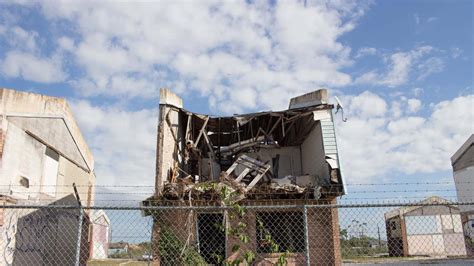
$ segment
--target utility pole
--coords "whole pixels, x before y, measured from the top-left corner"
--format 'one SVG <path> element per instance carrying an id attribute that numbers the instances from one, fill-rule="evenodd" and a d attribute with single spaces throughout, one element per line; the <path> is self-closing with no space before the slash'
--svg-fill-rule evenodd
<path id="1" fill-rule="evenodd" d="M 381 246 L 381 242 L 380 229 L 379 225 L 377 225 L 378 237 L 378 244 L 380 248 Z"/>

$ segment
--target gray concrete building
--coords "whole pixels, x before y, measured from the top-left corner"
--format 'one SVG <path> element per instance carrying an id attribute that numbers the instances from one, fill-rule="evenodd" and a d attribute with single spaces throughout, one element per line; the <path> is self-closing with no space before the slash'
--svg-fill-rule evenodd
<path id="1" fill-rule="evenodd" d="M 41 205 L 56 204 L 60 202 L 90 206 L 94 203 L 94 159 L 76 123 L 66 100 L 37 94 L 6 89 L 0 89 L 0 204 L 5 205 L 19 204 Z M 78 220 L 77 213 L 47 213 L 43 211 L 23 210 L 19 211 L 1 208 L 0 213 L 1 249 L 0 265 L 9 264 L 22 258 L 24 263 L 29 258 L 31 263 L 52 265 L 48 259 L 55 258 L 56 263 L 69 263 L 59 259 L 66 258 L 65 254 L 55 254 L 50 247 L 63 244 L 62 249 L 69 250 L 67 245 L 74 245 L 71 250 L 75 251 L 75 242 L 69 239 L 77 236 L 62 233 L 62 238 L 52 238 L 45 233 L 45 227 L 52 228 L 77 229 Z M 73 183 L 76 185 L 78 193 L 74 193 Z M 24 243 L 28 243 L 27 247 L 19 247 Z M 48 253 L 43 249 L 49 246 Z M 80 194 L 80 203 L 76 197 Z M 34 222 L 36 226 L 32 226 L 29 222 Z M 50 232 L 57 234 L 57 229 Z M 87 242 L 83 244 L 87 250 Z"/>
<path id="2" fill-rule="evenodd" d="M 470 202 L 474 201 L 474 134 L 472 134 L 466 141 L 455 153 L 451 158 L 451 164 L 452 162 L 454 180 L 456 187 L 457 197 L 459 202 Z M 465 237 L 466 248 L 469 255 L 474 255 L 474 206 L 470 205 L 460 205 L 461 216 Z"/>

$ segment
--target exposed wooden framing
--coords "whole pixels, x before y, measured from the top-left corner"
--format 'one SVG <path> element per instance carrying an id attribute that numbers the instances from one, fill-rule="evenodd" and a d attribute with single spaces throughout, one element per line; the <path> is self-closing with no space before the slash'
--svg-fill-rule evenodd
<path id="1" fill-rule="evenodd" d="M 285 123 L 282 119 L 282 124 L 281 122 L 282 128 L 282 132 L 284 138 L 285 136 Z M 285 119 L 287 118 L 282 117 Z"/>
<path id="2" fill-rule="evenodd" d="M 206 118 L 203 125 L 195 142 L 195 146 L 197 147 L 200 140 L 204 132 L 206 127 L 209 120 L 209 116 L 207 117 Z"/>
<path id="3" fill-rule="evenodd" d="M 256 135 L 254 139 L 257 140 L 257 139 L 260 135 L 260 132 L 264 134 L 263 135 L 267 138 L 270 139 L 270 137 L 265 130 L 263 130 L 260 126 L 259 128 Z"/>
<path id="4" fill-rule="evenodd" d="M 288 126 L 285 132 L 284 136 L 288 134 L 291 129 L 292 129 L 294 125 L 297 120 L 293 120 L 289 126 L 289 128 Z"/>
<path id="5" fill-rule="evenodd" d="M 236 120 L 237 130 L 238 141 L 239 145 L 241 145 L 240 130 L 240 124 L 238 120 Z"/>
<path id="6" fill-rule="evenodd" d="M 191 129 L 192 115 L 193 114 L 188 114 L 188 117 L 185 136 L 186 142 L 187 142 L 193 138 L 190 136 L 192 131 Z"/>
<path id="7" fill-rule="evenodd" d="M 265 132 L 269 132 L 270 128 L 272 124 L 271 121 L 272 123 L 273 117 L 274 116 L 270 116 L 269 121 L 268 119 L 267 127 L 265 131 Z"/>
<path id="8" fill-rule="evenodd" d="M 252 139 L 254 138 L 253 131 L 253 124 L 252 126 L 253 122 L 252 124 L 253 117 L 247 122 L 250 123 L 249 128 L 250 134 Z"/>
<path id="9" fill-rule="evenodd" d="M 211 159 L 215 159 L 216 158 L 215 155 L 214 150 L 212 146 L 212 144 L 209 139 L 207 133 L 207 132 L 208 131 L 204 130 L 203 136 L 211 154 Z"/>
<path id="10" fill-rule="evenodd" d="M 275 123 L 272 128 L 268 133 L 270 135 L 271 135 L 277 126 L 280 121 L 282 121 L 283 117 L 281 115 L 279 118 Z"/>

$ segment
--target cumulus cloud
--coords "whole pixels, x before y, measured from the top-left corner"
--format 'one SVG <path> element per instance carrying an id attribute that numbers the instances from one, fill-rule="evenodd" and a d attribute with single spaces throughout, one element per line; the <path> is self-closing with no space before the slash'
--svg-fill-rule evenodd
<path id="1" fill-rule="evenodd" d="M 76 2 L 43 2 L 39 4 L 26 3 L 32 8 L 38 7 L 49 21 L 70 24 L 69 32 L 61 32 L 56 49 L 70 52 L 75 66 L 83 70 L 84 75 L 76 77 L 71 82 L 79 93 L 85 96 L 104 95 L 108 97 L 150 97 L 157 94 L 157 88 L 167 86 L 183 94 L 197 93 L 208 98 L 210 104 L 216 111 L 239 112 L 257 107 L 262 109 L 286 107 L 288 97 L 322 86 L 338 87 L 350 84 L 353 79 L 341 69 L 351 64 L 351 48 L 339 41 L 340 37 L 354 28 L 358 20 L 368 8 L 368 4 L 347 0 L 333 2 L 309 1 L 301 2 L 285 1 L 274 3 L 259 1 L 254 3 L 236 2 L 220 2 L 211 0 L 192 3 L 172 2 L 162 3 L 121 3 L 80 1 Z M 284 96 L 268 101 L 268 93 L 277 91 L 285 87 Z M 229 107 L 230 97 L 237 100 Z M 137 83 L 140 90 L 128 84 Z"/>
<path id="2" fill-rule="evenodd" d="M 424 45 L 407 52 L 398 52 L 390 55 L 387 60 L 388 62 L 388 66 L 384 73 L 377 70 L 372 70 L 363 74 L 355 80 L 355 83 L 361 84 L 380 85 L 391 87 L 396 87 L 406 83 L 409 80 L 414 64 L 418 63 L 422 58 L 434 50 L 432 46 Z M 433 73 L 441 71 L 443 67 L 439 66 L 430 69 L 429 59 L 418 66 L 423 73 L 420 75 L 424 78 Z M 440 59 L 435 63 L 440 63 Z"/>
<path id="3" fill-rule="evenodd" d="M 38 43 L 42 43 L 38 32 L 32 30 L 28 30 L 16 25 L 12 25 L 10 22 L 5 24 L 0 24 L 0 39 L 11 49 L 3 49 L 6 51 L 0 54 L 3 58 L 0 58 L 0 73 L 9 78 L 19 78 L 31 81 L 43 83 L 51 83 L 64 81 L 67 75 L 62 68 L 62 59 L 60 55 L 56 53 L 46 56 L 42 54 Z"/>
<path id="4" fill-rule="evenodd" d="M 455 59 L 459 57 L 463 54 L 464 51 L 458 47 L 452 47 L 450 50 L 451 54 L 451 56 L 454 60 Z"/>
<path id="5" fill-rule="evenodd" d="M 430 57 L 425 61 L 421 63 L 418 65 L 418 69 L 420 72 L 420 74 L 417 79 L 422 80 L 434 73 L 438 73 L 442 71 L 444 68 L 444 62 L 441 58 L 437 57 Z"/>
<path id="6" fill-rule="evenodd" d="M 341 97 L 345 104 L 346 113 L 349 118 L 346 123 L 338 122 L 337 128 L 340 150 L 342 154 L 346 179 L 352 182 L 373 182 L 378 178 L 389 178 L 391 174 L 400 173 L 404 174 L 427 173 L 451 169 L 450 157 L 474 130 L 474 125 L 466 121 L 474 121 L 474 95 L 461 96 L 451 100 L 431 104 L 431 111 L 428 117 L 422 117 L 416 114 L 422 105 L 421 100 L 401 98 L 389 104 L 381 97 L 369 92 L 365 92 L 359 95 Z M 392 106 L 389 112 L 388 105 Z"/>
<path id="7" fill-rule="evenodd" d="M 96 166 L 97 185 L 106 185 L 110 186 L 125 185 L 154 185 L 154 169 L 156 141 L 156 127 L 158 118 L 156 109 L 145 109 L 133 111 L 126 111 L 119 107 L 110 107 L 96 106 L 85 100 L 73 100 L 70 103 L 76 119 L 94 155 Z"/>
<path id="8" fill-rule="evenodd" d="M 373 47 L 361 47 L 357 52 L 355 56 L 355 58 L 360 58 L 366 56 L 376 55 L 377 53 L 377 49 Z"/>
<path id="9" fill-rule="evenodd" d="M 44 83 L 50 83 L 59 82 L 65 80 L 66 76 L 61 67 L 61 61 L 58 57 L 49 58 L 38 56 L 29 53 L 13 50 L 15 51 L 9 51 L 0 63 L 0 72 L 7 77 L 14 78 L 21 78 L 27 80 Z"/>

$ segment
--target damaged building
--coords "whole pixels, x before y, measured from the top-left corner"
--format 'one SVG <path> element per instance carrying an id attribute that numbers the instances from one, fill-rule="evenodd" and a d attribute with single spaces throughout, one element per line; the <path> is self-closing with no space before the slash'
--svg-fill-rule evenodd
<path id="1" fill-rule="evenodd" d="M 67 205 L 88 207 L 93 206 L 95 185 L 94 158 L 82 135 L 66 100 L 38 94 L 0 88 L 0 205 Z M 25 265 L 32 264 L 55 265 L 73 265 L 79 255 L 82 266 L 89 257 L 89 246 L 94 244 L 88 238 L 89 230 L 88 226 L 90 210 L 85 210 L 83 222 L 79 220 L 79 209 L 69 210 L 0 208 L 0 265 Z M 76 232 L 82 222 L 82 234 L 64 234 L 64 232 Z M 81 252 L 76 254 L 78 237 L 81 237 Z"/>
<path id="2" fill-rule="evenodd" d="M 263 112 L 222 117 L 217 117 L 190 112 L 184 109 L 182 99 L 168 90 L 161 89 L 160 99 L 156 165 L 156 194 L 143 203 L 156 206 L 187 206 L 192 205 L 219 206 L 231 204 L 242 206 L 280 206 L 322 204 L 336 204 L 336 198 L 345 193 L 337 147 L 333 117 L 334 105 L 328 103 L 327 89 L 322 89 L 291 99 L 287 110 Z M 275 253 L 289 252 L 287 262 L 294 265 L 304 261 L 305 252 L 303 210 L 279 208 L 271 211 L 263 211 L 249 208 L 245 217 L 225 220 L 225 212 L 180 211 L 176 210 L 155 214 L 153 237 L 157 242 L 167 229 L 174 230 L 177 238 L 196 248 L 207 264 L 218 264 L 214 256 L 230 260 L 239 256 L 234 248 L 235 241 L 230 238 L 228 233 L 220 233 L 212 224 L 224 220 L 224 231 L 241 221 L 248 226 L 249 241 L 240 245 L 256 254 L 254 264 L 263 265 L 274 263 L 277 257 Z M 307 235 L 311 264 L 339 265 L 341 261 L 339 244 L 339 227 L 337 209 L 325 208 L 309 208 L 305 214 L 308 221 Z M 267 232 L 272 232 L 272 238 L 280 249 L 276 251 L 268 249 L 257 224 Z M 155 250 L 154 260 L 164 265 L 170 264 L 159 250 Z M 185 228 L 192 232 L 191 236 L 182 232 Z M 221 191 L 229 192 L 226 197 Z"/>

